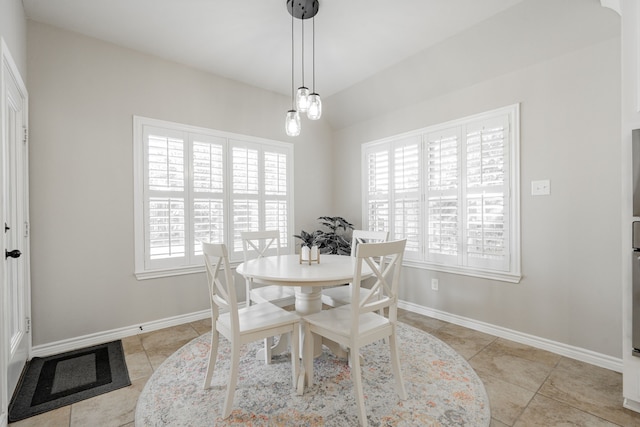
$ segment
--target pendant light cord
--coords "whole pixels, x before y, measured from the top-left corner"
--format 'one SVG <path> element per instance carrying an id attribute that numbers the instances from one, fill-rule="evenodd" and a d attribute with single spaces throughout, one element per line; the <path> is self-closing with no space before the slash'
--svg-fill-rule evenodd
<path id="1" fill-rule="evenodd" d="M 295 110 L 295 99 L 294 92 L 295 94 L 294 79 L 294 18 L 293 14 L 294 0 L 291 0 L 292 9 L 291 16 L 291 54 L 292 58 L 291 63 L 291 88 L 292 106 L 292 110 Z"/>
<path id="2" fill-rule="evenodd" d="M 303 14 L 301 18 L 301 29 L 302 37 L 301 35 L 302 47 L 301 63 L 302 83 L 302 87 L 304 87 L 305 86 L 304 81 L 304 49 L 305 45 L 304 40 L 304 18 L 305 20 L 304 13 Z"/>
<path id="3" fill-rule="evenodd" d="M 315 93 L 315 40 L 315 14 L 312 19 L 312 75 L 313 93 Z"/>

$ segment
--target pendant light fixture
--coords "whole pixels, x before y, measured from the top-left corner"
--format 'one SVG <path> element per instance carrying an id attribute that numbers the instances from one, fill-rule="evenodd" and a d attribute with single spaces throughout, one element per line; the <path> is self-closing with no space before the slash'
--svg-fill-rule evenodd
<path id="1" fill-rule="evenodd" d="M 292 77 L 292 109 L 287 112 L 285 127 L 288 136 L 295 136 L 299 135 L 301 127 L 300 118 L 300 113 L 307 113 L 307 117 L 311 120 L 318 120 L 321 116 L 322 109 L 320 96 L 315 91 L 315 19 L 313 19 L 313 71 L 313 93 L 309 94 L 309 90 L 304 84 L 304 49 L 305 45 L 304 40 L 304 20 L 315 17 L 319 9 L 319 0 L 286 0 L 287 8 L 292 18 Z M 302 43 L 301 62 L 301 74 L 302 84 L 294 94 L 294 71 L 295 67 L 294 56 L 294 27 L 293 18 L 297 18 L 302 21 L 301 28 L 301 39 Z"/>
<path id="2" fill-rule="evenodd" d="M 312 19 L 313 28 L 312 35 L 313 38 L 312 43 L 313 52 L 312 50 L 312 78 L 313 76 L 312 84 L 313 92 L 309 95 L 308 100 L 308 104 L 307 117 L 311 120 L 316 120 L 320 119 L 322 112 L 322 105 L 320 95 L 316 93 L 315 88 L 315 15 Z"/>
<path id="3" fill-rule="evenodd" d="M 301 67 L 302 85 L 297 89 L 296 98 L 296 102 L 297 110 L 301 113 L 306 113 L 309 107 L 309 89 L 305 86 L 304 81 L 305 76 L 304 67 L 304 52 L 305 44 L 304 37 L 305 33 L 304 28 L 304 15 L 301 21 Z"/>
<path id="4" fill-rule="evenodd" d="M 300 134 L 301 128 L 299 113 L 295 109 L 293 91 L 294 93 L 294 64 L 295 66 L 294 57 L 294 17 L 292 13 L 291 18 L 291 82 L 292 104 L 292 109 L 287 112 L 285 123 L 285 131 L 288 136 L 297 136 Z"/>

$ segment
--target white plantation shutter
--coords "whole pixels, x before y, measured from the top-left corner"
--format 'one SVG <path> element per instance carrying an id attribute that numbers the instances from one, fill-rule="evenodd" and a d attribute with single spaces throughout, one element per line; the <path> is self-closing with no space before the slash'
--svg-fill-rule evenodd
<path id="1" fill-rule="evenodd" d="M 193 246 L 195 255 L 202 255 L 201 241 L 213 243 L 224 243 L 224 226 L 225 222 L 224 203 L 224 186 L 225 182 L 224 157 L 224 139 L 195 134 L 191 136 L 193 188 L 192 196 L 193 216 Z"/>
<path id="2" fill-rule="evenodd" d="M 460 148 L 460 132 L 458 128 L 450 128 L 427 134 L 424 139 L 425 149 L 427 216 L 427 259 L 437 263 L 458 264 L 461 252 L 459 227 L 460 209 L 459 191 L 460 187 L 460 162 L 459 158 Z"/>
<path id="3" fill-rule="evenodd" d="M 231 140 L 232 184 L 232 232 L 233 246 L 229 248 L 231 257 L 241 257 L 242 249 L 241 232 L 278 229 L 280 231 L 281 247 L 288 247 L 290 243 L 290 229 L 291 211 L 290 197 L 291 156 L 287 149 L 235 140 Z"/>
<path id="4" fill-rule="evenodd" d="M 520 281 L 519 226 L 519 176 L 518 165 L 519 143 L 519 105 L 514 105 L 482 114 L 363 145 L 363 223 L 369 230 L 388 230 L 392 239 L 408 238 L 405 260 L 409 265 L 420 266 L 442 271 L 515 282 Z"/>
<path id="5" fill-rule="evenodd" d="M 466 125 L 466 220 L 464 230 L 466 241 L 466 265 L 501 270 L 508 270 L 509 254 L 509 208 L 508 203 L 509 191 L 508 172 L 509 146 L 505 143 L 508 138 L 508 118 L 504 116 Z"/>
<path id="6" fill-rule="evenodd" d="M 243 258 L 239 232 L 265 229 L 280 229 L 283 254 L 293 246 L 290 240 L 293 218 L 292 171 L 293 145 L 134 116 L 135 221 L 136 273 L 137 278 L 148 278 L 199 271 L 203 262 L 200 241 L 227 242 L 232 260 L 237 261 Z"/>
<path id="7" fill-rule="evenodd" d="M 249 146 L 238 141 L 234 141 L 231 150 L 232 191 L 231 195 L 232 199 L 232 211 L 233 223 L 231 240 L 234 244 L 228 245 L 230 253 L 242 251 L 241 232 L 248 231 L 258 231 L 260 227 L 259 202 L 259 182 L 258 149 Z"/>
<path id="8" fill-rule="evenodd" d="M 390 143 L 380 144 L 372 147 L 365 152 L 363 169 L 366 177 L 366 191 L 364 203 L 366 210 L 366 229 L 374 231 L 388 231 L 391 239 L 407 239 L 407 245 L 405 251 L 405 259 L 420 259 L 420 231 L 421 227 L 420 198 L 420 137 L 412 137 Z"/>
<path id="9" fill-rule="evenodd" d="M 365 203 L 367 211 L 366 215 L 369 230 L 376 231 L 390 231 L 390 155 L 388 145 L 383 146 L 375 147 L 372 151 L 365 154 L 365 169 L 367 172 L 366 179 L 367 179 Z"/>
<path id="10" fill-rule="evenodd" d="M 289 196 L 288 173 L 289 168 L 286 153 L 277 151 L 272 146 L 264 151 L 264 193 L 265 201 L 264 228 L 267 230 L 277 229 L 281 231 L 280 236 L 280 242 L 281 246 L 288 246 L 289 238 L 289 234 L 287 233 L 289 217 L 288 213 L 289 209 L 288 196 Z"/>
<path id="11" fill-rule="evenodd" d="M 145 202 L 148 217 L 145 234 L 148 244 L 146 250 L 146 268 L 152 268 L 157 264 L 157 260 L 169 259 L 168 263 L 172 265 L 184 265 L 186 238 L 186 220 L 185 211 L 186 189 L 185 185 L 186 175 L 185 155 L 186 135 L 182 132 L 167 132 L 166 130 L 147 126 L 144 130 L 145 147 L 144 154 L 146 167 L 145 172 L 145 188 L 147 196 Z"/>
<path id="12" fill-rule="evenodd" d="M 405 259 L 420 258 L 420 225 L 421 221 L 420 208 L 420 137 L 413 137 L 393 143 L 393 220 L 394 224 L 391 236 L 393 240 L 407 239 L 405 250 Z"/>

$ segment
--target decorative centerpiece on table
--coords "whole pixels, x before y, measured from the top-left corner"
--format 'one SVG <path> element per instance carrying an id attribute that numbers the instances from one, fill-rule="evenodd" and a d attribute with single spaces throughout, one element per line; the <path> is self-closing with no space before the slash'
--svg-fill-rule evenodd
<path id="1" fill-rule="evenodd" d="M 301 233 L 293 236 L 301 240 L 300 263 L 304 262 L 308 262 L 310 264 L 314 262 L 320 263 L 320 253 L 318 245 L 317 238 L 319 230 L 314 231 L 313 233 L 309 233 L 301 229 Z"/>
<path id="2" fill-rule="evenodd" d="M 320 254 L 325 254 L 350 255 L 351 247 L 350 231 L 354 228 L 352 224 L 344 218 L 337 216 L 324 216 L 317 218 L 325 229 L 318 229 L 311 233 L 301 230 L 300 234 L 293 236 L 301 240 L 300 262 L 316 262 L 320 263 Z"/>

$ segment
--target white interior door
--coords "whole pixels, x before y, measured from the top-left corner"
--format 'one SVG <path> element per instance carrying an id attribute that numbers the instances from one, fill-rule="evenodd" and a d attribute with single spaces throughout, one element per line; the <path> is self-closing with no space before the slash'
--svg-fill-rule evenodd
<path id="1" fill-rule="evenodd" d="M 28 217 L 28 192 L 27 93 L 22 80 L 3 41 L 1 44 L 2 67 L 0 83 L 2 90 L 2 146 L 0 164 L 2 168 L 0 189 L 2 188 L 1 208 L 2 220 L 0 227 L 4 227 L 1 240 L 5 249 L 5 256 L 1 259 L 0 276 L 2 280 L 3 334 L 2 346 L 6 383 L 1 385 L 5 390 L 3 399 L 9 399 L 14 391 L 31 349 L 30 318 L 30 295 Z M 5 401 L 2 409 L 6 408 Z"/>

